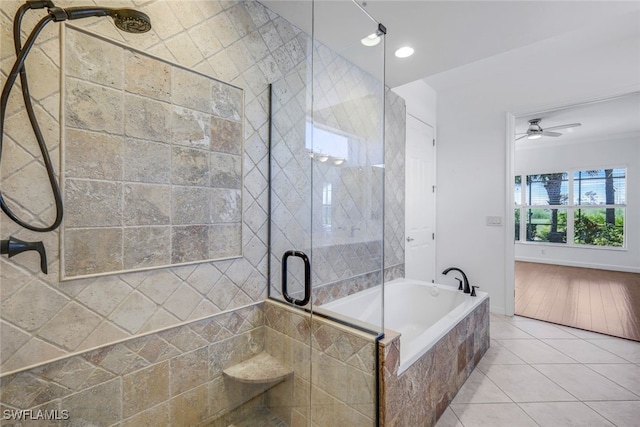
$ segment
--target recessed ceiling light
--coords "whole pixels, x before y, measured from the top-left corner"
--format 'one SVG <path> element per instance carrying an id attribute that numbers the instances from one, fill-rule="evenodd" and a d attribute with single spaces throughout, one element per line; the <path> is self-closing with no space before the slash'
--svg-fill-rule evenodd
<path id="1" fill-rule="evenodd" d="M 405 46 L 400 48 L 395 51 L 395 56 L 399 58 L 405 58 L 410 56 L 414 53 L 414 49 L 408 46 Z"/>
<path id="2" fill-rule="evenodd" d="M 374 33 L 373 33 L 369 35 L 368 36 L 361 39 L 361 42 L 364 46 L 371 47 L 375 46 L 379 44 L 381 40 L 381 38 L 378 34 Z"/>

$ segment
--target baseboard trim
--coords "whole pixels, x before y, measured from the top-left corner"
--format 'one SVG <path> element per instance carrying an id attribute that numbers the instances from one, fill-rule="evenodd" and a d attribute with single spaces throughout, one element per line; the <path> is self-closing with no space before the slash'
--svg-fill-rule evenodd
<path id="1" fill-rule="evenodd" d="M 640 273 L 640 267 L 623 266 L 603 264 L 593 264 L 570 261 L 562 260 L 554 260 L 534 258 L 524 257 L 516 257 L 515 261 L 527 262 L 574 267 L 597 269 L 603 270 L 633 273 Z"/>

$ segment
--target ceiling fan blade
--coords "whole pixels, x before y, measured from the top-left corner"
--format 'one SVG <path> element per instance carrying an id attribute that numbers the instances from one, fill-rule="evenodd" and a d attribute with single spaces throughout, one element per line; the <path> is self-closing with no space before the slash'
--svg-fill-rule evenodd
<path id="1" fill-rule="evenodd" d="M 574 123 L 572 124 L 568 124 L 556 126 L 548 127 L 547 127 L 543 130 L 557 130 L 570 128 L 577 127 L 581 126 L 581 123 Z"/>
<path id="2" fill-rule="evenodd" d="M 542 133 L 543 136 L 558 137 L 562 135 L 562 133 L 556 132 L 550 132 L 546 130 L 545 129 Z"/>
<path id="3" fill-rule="evenodd" d="M 526 133 L 525 134 L 515 139 L 515 141 L 517 141 L 524 138 L 528 136 Z"/>

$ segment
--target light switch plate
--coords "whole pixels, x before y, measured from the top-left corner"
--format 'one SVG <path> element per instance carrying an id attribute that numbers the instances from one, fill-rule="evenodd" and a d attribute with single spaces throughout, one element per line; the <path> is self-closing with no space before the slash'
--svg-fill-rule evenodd
<path id="1" fill-rule="evenodd" d="M 502 226 L 502 217 L 498 216 L 487 216 L 486 218 L 486 222 L 487 226 Z"/>

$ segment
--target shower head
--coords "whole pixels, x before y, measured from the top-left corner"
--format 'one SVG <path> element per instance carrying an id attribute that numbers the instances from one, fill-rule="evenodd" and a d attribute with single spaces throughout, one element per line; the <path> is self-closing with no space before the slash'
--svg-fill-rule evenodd
<path id="1" fill-rule="evenodd" d="M 132 9 L 118 9 L 113 11 L 109 14 L 114 20 L 116 27 L 123 31 L 131 33 L 143 33 L 149 31 L 151 28 L 150 18 L 145 14 L 139 11 Z"/>
<path id="2" fill-rule="evenodd" d="M 143 33 L 149 31 L 151 28 L 150 18 L 145 13 L 132 9 L 116 9 L 101 7 L 86 6 L 88 7 L 70 7 L 63 10 L 66 15 L 65 19 L 72 20 L 90 17 L 110 16 L 114 21 L 115 26 L 123 31 L 131 33 Z"/>

